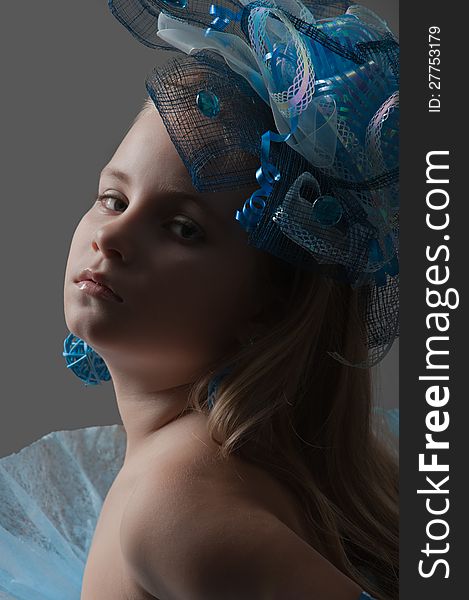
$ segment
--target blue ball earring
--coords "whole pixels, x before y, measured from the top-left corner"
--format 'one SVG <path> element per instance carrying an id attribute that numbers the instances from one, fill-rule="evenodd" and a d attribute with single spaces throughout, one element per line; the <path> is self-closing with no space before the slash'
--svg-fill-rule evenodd
<path id="1" fill-rule="evenodd" d="M 226 367 L 215 375 L 210 381 L 208 387 L 208 393 L 207 400 L 209 411 L 213 408 L 214 404 L 217 394 L 219 385 L 222 379 L 231 371 L 231 367 Z"/>
<path id="2" fill-rule="evenodd" d="M 109 381 L 111 377 L 110 373 L 104 361 L 95 350 L 83 340 L 71 332 L 64 340 L 64 350 L 62 354 L 66 358 L 67 367 L 73 371 L 86 385 L 96 385 L 103 381 Z"/>

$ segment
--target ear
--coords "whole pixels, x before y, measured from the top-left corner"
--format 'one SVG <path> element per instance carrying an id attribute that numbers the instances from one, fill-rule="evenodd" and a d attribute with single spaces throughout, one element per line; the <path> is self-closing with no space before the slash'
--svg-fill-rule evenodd
<path id="1" fill-rule="evenodd" d="M 264 296 L 263 300 L 259 305 L 257 312 L 244 322 L 236 337 L 242 346 L 251 345 L 255 340 L 264 336 L 272 327 L 276 319 L 279 319 L 281 315 L 281 306 L 279 306 L 279 299 L 276 294 L 274 288 L 270 288 Z"/>
<path id="2" fill-rule="evenodd" d="M 264 336 L 267 332 L 271 330 L 275 322 L 283 318 L 286 300 L 284 296 L 286 292 L 285 288 L 291 285 L 292 270 L 291 266 L 277 260 L 273 263 L 273 257 L 269 255 L 268 262 L 265 262 L 261 271 L 262 283 L 261 290 L 255 307 L 255 311 L 243 324 L 237 336 L 238 341 L 243 345 L 250 345 L 251 341 Z"/>

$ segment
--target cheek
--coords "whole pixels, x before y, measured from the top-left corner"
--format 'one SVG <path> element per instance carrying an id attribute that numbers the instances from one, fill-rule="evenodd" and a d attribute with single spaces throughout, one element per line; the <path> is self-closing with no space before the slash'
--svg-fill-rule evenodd
<path id="1" fill-rule="evenodd" d="M 77 262 L 83 255 L 84 250 L 89 242 L 86 232 L 86 224 L 83 217 L 77 226 L 73 234 L 70 244 L 69 252 L 67 260 L 67 274 L 69 274 L 71 270 L 76 269 L 78 265 Z"/>
<path id="2" fill-rule="evenodd" d="M 96 224 L 93 224 L 93 221 L 90 209 L 82 216 L 76 227 L 72 238 L 71 245 L 72 251 L 76 248 L 83 249 L 83 247 L 86 247 L 91 244 L 92 238 L 92 232 L 96 229 Z"/>
<path id="3" fill-rule="evenodd" d="M 219 255 L 215 259 L 209 258 L 184 263 L 172 264 L 172 268 L 165 270 L 165 275 L 160 271 L 161 277 L 156 277 L 152 292 L 147 297 L 146 310 L 152 314 L 155 321 L 161 327 L 165 323 L 172 326 L 175 330 L 191 332 L 195 335 L 218 335 L 220 331 L 236 330 L 239 323 L 245 320 L 252 312 L 256 303 L 255 282 L 251 269 L 239 260 L 231 260 L 229 256 Z"/>

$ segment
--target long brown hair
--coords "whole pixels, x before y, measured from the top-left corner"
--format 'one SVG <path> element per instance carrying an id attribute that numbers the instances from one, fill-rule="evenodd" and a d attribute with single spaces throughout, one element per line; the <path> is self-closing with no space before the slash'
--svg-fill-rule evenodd
<path id="1" fill-rule="evenodd" d="M 356 289 L 313 272 L 298 269 L 272 256 L 271 282 L 278 291 L 270 308 L 275 319 L 258 339 L 218 365 L 219 369 L 229 366 L 231 370 L 218 386 L 216 402 L 210 411 L 207 402 L 208 387 L 213 371 L 200 378 L 192 387 L 187 405 L 208 415 L 208 429 L 212 439 L 220 445 L 221 457 L 233 453 L 265 469 L 291 489 L 302 504 L 310 544 L 338 568 L 379 600 L 395 600 L 398 596 L 398 461 L 391 434 L 387 435 L 384 423 L 373 419 L 371 370 L 347 366 L 330 357 L 326 351 L 337 348 L 338 340 L 347 350 L 347 355 L 361 360 L 365 351 L 360 340 Z"/>

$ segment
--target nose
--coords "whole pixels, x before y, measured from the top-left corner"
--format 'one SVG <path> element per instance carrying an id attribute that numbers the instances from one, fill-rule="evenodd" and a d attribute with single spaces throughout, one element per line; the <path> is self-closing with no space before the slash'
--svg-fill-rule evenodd
<path id="1" fill-rule="evenodd" d="M 132 241 L 132 234 L 129 226 L 124 222 L 125 218 L 121 217 L 107 223 L 96 230 L 92 243 L 93 250 L 97 251 L 101 251 L 106 258 L 115 259 L 119 259 L 125 263 L 131 263 L 134 253 L 134 241 Z"/>

